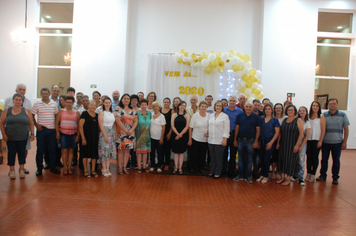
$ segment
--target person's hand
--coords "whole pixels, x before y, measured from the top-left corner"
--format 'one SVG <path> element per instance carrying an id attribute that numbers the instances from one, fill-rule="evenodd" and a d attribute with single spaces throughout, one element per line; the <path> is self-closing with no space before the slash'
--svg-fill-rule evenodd
<path id="1" fill-rule="evenodd" d="M 320 140 L 317 144 L 317 148 L 323 147 L 322 146 L 322 142 Z"/>
<path id="2" fill-rule="evenodd" d="M 227 146 L 227 140 L 223 140 L 222 145 L 223 146 Z"/>
<path id="3" fill-rule="evenodd" d="M 257 149 L 259 148 L 259 144 L 257 140 L 253 142 L 252 147 L 252 148 Z"/>
<path id="4" fill-rule="evenodd" d="M 36 125 L 35 125 L 37 130 L 40 131 L 42 131 L 43 130 L 41 125 L 36 123 Z"/>
<path id="5" fill-rule="evenodd" d="M 167 139 L 168 142 L 171 138 L 171 134 L 170 133 L 168 134 L 167 135 L 166 137 Z"/>
<path id="6" fill-rule="evenodd" d="M 206 136 L 204 137 L 209 137 L 209 132 L 208 129 L 204 135 Z"/>
<path id="7" fill-rule="evenodd" d="M 34 135 L 30 135 L 30 139 L 29 137 L 30 141 L 34 141 L 35 138 Z"/>
<path id="8" fill-rule="evenodd" d="M 299 149 L 299 145 L 295 145 L 293 151 L 293 153 L 298 153 Z"/>
<path id="9" fill-rule="evenodd" d="M 277 142 L 276 149 L 279 150 L 280 146 L 279 142 L 278 144 Z"/>
<path id="10" fill-rule="evenodd" d="M 298 150 L 298 152 L 301 152 L 303 148 L 301 145 Z"/>
<path id="11" fill-rule="evenodd" d="M 268 142 L 265 147 L 266 150 L 270 150 L 272 146 L 272 143 L 270 142 Z"/>
<path id="12" fill-rule="evenodd" d="M 87 142 L 85 138 L 83 138 L 82 141 L 82 146 L 86 146 L 87 144 Z"/>
<path id="13" fill-rule="evenodd" d="M 133 131 L 129 130 L 126 132 L 128 136 L 132 136 L 132 132 Z"/>
<path id="14" fill-rule="evenodd" d="M 161 137 L 159 141 L 160 145 L 164 144 L 163 143 L 163 137 Z"/>
<path id="15" fill-rule="evenodd" d="M 79 141 L 79 135 L 77 135 L 75 141 L 77 144 Z"/>
<path id="16" fill-rule="evenodd" d="M 189 140 L 187 144 L 189 146 L 193 145 L 192 144 L 192 140 Z"/>
<path id="17" fill-rule="evenodd" d="M 109 143 L 109 139 L 106 135 L 104 138 L 104 139 L 106 143 Z"/>
<path id="18" fill-rule="evenodd" d="M 176 135 L 175 140 L 179 140 L 179 136 L 177 136 Z"/>
<path id="19" fill-rule="evenodd" d="M 178 136 L 180 137 L 178 138 L 182 138 L 183 136 L 184 135 L 180 133 Z"/>
<path id="20" fill-rule="evenodd" d="M 238 143 L 237 140 L 234 140 L 234 147 L 238 147 Z"/>
<path id="21" fill-rule="evenodd" d="M 342 142 L 341 149 L 342 150 L 346 150 L 347 144 L 346 142 Z"/>
<path id="22" fill-rule="evenodd" d="M 60 140 L 60 134 L 58 134 L 60 133 L 56 134 L 56 139 L 59 140 Z"/>

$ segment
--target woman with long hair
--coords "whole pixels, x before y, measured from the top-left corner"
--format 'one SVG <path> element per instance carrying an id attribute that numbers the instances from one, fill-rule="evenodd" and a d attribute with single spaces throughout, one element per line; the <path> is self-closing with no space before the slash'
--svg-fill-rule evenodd
<path id="1" fill-rule="evenodd" d="M 172 131 L 171 126 L 172 110 L 170 107 L 171 102 L 170 98 L 166 97 L 163 101 L 163 107 L 161 108 L 161 112 L 164 116 L 166 121 L 164 137 L 163 144 L 162 150 L 163 148 L 164 162 L 164 167 L 162 164 L 162 168 L 164 168 L 164 170 L 169 170 L 170 159 L 171 155 L 171 137 Z"/>
<path id="2" fill-rule="evenodd" d="M 278 163 L 279 150 L 276 147 L 272 153 L 272 157 L 270 162 L 272 165 L 272 174 L 271 178 L 274 179 L 279 179 L 281 178 L 280 174 L 277 169 Z M 286 117 L 284 114 L 284 106 L 280 103 L 276 103 L 274 106 L 273 112 L 273 116 L 279 121 L 280 127 L 283 122 L 283 121 Z M 276 173 L 277 171 L 277 175 Z"/>
<path id="3" fill-rule="evenodd" d="M 181 99 L 180 97 L 175 97 L 173 100 L 172 110 L 172 114 L 175 113 L 179 112 L 178 111 L 178 106 L 182 100 Z"/>

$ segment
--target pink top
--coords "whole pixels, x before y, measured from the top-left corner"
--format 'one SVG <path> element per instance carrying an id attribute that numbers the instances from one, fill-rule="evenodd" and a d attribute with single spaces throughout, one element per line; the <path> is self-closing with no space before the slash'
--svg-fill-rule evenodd
<path id="1" fill-rule="evenodd" d="M 75 110 L 71 110 L 74 112 L 71 114 L 69 114 L 67 110 L 64 108 L 62 109 L 61 110 L 60 129 L 60 131 L 61 133 L 69 135 L 76 134 L 78 131 L 77 121 L 78 117 L 78 112 Z"/>

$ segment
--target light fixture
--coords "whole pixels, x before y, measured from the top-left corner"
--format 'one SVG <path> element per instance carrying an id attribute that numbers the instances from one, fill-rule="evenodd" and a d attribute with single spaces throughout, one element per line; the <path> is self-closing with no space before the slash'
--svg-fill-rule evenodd
<path id="1" fill-rule="evenodd" d="M 48 15 L 44 17 L 48 18 L 46 19 L 50 19 L 52 17 Z"/>
<path id="2" fill-rule="evenodd" d="M 63 60 L 64 58 L 65 65 L 71 64 L 71 53 L 67 51 L 66 50 L 66 55 L 65 53 Z"/>
<path id="3" fill-rule="evenodd" d="M 336 27 L 339 29 L 340 29 L 344 28 L 341 26 Z"/>

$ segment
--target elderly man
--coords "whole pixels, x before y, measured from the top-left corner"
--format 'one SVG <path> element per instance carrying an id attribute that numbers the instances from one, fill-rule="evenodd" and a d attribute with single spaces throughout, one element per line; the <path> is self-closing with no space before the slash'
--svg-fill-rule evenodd
<path id="1" fill-rule="evenodd" d="M 34 104 L 32 109 L 32 113 L 34 118 L 34 123 L 36 127 L 37 131 L 37 142 L 36 163 L 37 167 L 36 176 L 41 176 L 43 167 L 43 156 L 47 147 L 49 153 L 49 161 L 50 171 L 56 174 L 60 174 L 60 171 L 56 167 L 56 157 L 55 120 L 55 116 L 58 112 L 58 106 L 54 101 L 49 98 L 50 92 L 48 88 L 42 88 L 40 92 L 42 99 Z M 37 121 L 36 118 L 36 114 L 37 116 Z"/>
<path id="2" fill-rule="evenodd" d="M 89 101 L 89 97 L 88 95 L 84 95 L 82 98 L 82 105 L 79 107 L 78 111 L 80 114 L 80 116 L 83 112 L 88 110 Z"/>
<path id="3" fill-rule="evenodd" d="M 186 107 L 186 111 L 190 116 L 191 117 L 197 112 L 199 112 L 199 107 L 197 106 L 198 100 L 197 96 L 196 95 L 192 95 L 194 96 L 191 96 L 190 100 L 191 106 L 190 105 L 187 109 Z"/>
<path id="4" fill-rule="evenodd" d="M 328 102 L 329 111 L 322 113 L 325 117 L 326 125 L 326 130 L 322 145 L 322 158 L 321 163 L 320 176 L 315 180 L 320 181 L 325 181 L 327 177 L 328 163 L 330 153 L 331 151 L 333 162 L 332 170 L 333 184 L 335 185 L 339 184 L 338 183 L 340 167 L 340 162 L 341 150 L 345 150 L 347 146 L 347 141 L 349 133 L 349 129 L 348 127 L 350 124 L 346 113 L 342 112 L 337 109 L 338 105 L 338 100 L 335 98 L 330 98 Z"/>
<path id="5" fill-rule="evenodd" d="M 240 113 L 236 118 L 236 122 L 234 142 L 234 146 L 238 148 L 239 152 L 238 167 L 238 175 L 232 180 L 237 181 L 244 180 L 248 183 L 252 183 L 251 174 L 253 160 L 254 149 L 259 147 L 258 141 L 260 133 L 260 117 L 252 112 L 252 103 L 248 102 L 245 105 L 245 113 Z"/>
<path id="6" fill-rule="evenodd" d="M 205 100 L 208 104 L 208 108 L 206 112 L 210 114 L 214 113 L 213 99 L 212 95 L 207 95 L 205 98 Z"/>
<path id="7" fill-rule="evenodd" d="M 58 85 L 53 85 L 51 89 L 51 94 L 49 98 L 53 100 L 57 105 L 59 109 L 60 106 L 60 99 L 59 95 L 60 93 L 60 89 Z"/>
<path id="8" fill-rule="evenodd" d="M 229 116 L 230 122 L 230 133 L 229 137 L 227 141 L 227 145 L 224 152 L 223 167 L 223 173 L 227 172 L 228 177 L 232 178 L 236 167 L 236 156 L 237 150 L 235 146 L 234 147 L 235 127 L 236 127 L 235 123 L 237 115 L 244 112 L 239 108 L 237 106 L 236 108 L 237 98 L 235 95 L 233 95 L 229 97 L 228 102 L 228 107 L 224 107 L 224 113 L 225 113 Z M 227 162 L 228 158 L 228 151 L 230 151 L 230 155 L 229 162 Z"/>
<path id="9" fill-rule="evenodd" d="M 113 98 L 112 102 L 112 106 L 113 110 L 115 110 L 119 103 L 120 94 L 118 90 L 116 90 L 112 92 L 112 98 Z"/>
<path id="10" fill-rule="evenodd" d="M 16 86 L 15 92 L 18 93 L 22 94 L 24 98 L 23 106 L 31 111 L 32 109 L 32 105 L 30 100 L 26 97 L 25 98 L 26 90 L 26 85 L 21 83 Z M 13 102 L 12 96 L 8 97 L 7 97 L 5 101 L 4 108 L 12 107 L 14 105 Z M 31 142 L 32 141 L 28 140 L 26 146 L 26 158 L 29 150 L 31 149 Z M 29 171 L 26 169 L 24 169 L 25 174 L 29 174 Z M 30 132 L 29 135 L 30 137 Z"/>
<path id="11" fill-rule="evenodd" d="M 238 97 L 238 101 L 239 103 L 235 106 L 243 110 L 244 112 L 245 110 L 246 95 L 244 94 L 240 94 L 239 99 Z"/>

